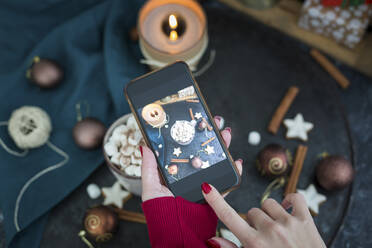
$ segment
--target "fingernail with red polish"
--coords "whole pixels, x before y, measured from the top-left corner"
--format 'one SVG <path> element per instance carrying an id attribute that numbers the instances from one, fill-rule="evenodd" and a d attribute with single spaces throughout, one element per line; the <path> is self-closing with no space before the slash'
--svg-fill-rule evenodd
<path id="1" fill-rule="evenodd" d="M 225 130 L 228 130 L 226 131 L 230 132 L 231 135 L 231 131 L 232 132 L 230 127 L 226 127 Z"/>
<path id="2" fill-rule="evenodd" d="M 215 116 L 215 119 L 219 120 L 220 122 L 222 118 L 221 116 L 220 116 Z"/>
<path id="3" fill-rule="evenodd" d="M 141 152 L 141 156 L 143 156 L 143 150 L 142 146 L 139 146 L 140 152 Z"/>
<path id="4" fill-rule="evenodd" d="M 212 239 L 210 239 L 206 241 L 207 246 L 210 248 L 219 248 L 221 247 L 218 242 Z"/>
<path id="5" fill-rule="evenodd" d="M 208 194 L 212 189 L 208 183 L 204 182 L 203 182 L 201 186 L 202 190 L 205 194 Z"/>
<path id="6" fill-rule="evenodd" d="M 243 159 L 239 158 L 241 159 L 236 160 L 239 161 L 242 165 L 243 163 Z"/>

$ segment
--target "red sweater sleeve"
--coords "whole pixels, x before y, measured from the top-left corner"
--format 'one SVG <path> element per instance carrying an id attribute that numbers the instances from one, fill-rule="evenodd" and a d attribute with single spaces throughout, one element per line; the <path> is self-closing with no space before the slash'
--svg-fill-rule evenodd
<path id="1" fill-rule="evenodd" d="M 190 202 L 180 197 L 162 197 L 149 200 L 142 203 L 142 207 L 146 218 L 150 240 L 151 244 L 153 248 L 164 247 L 191 247 L 195 248 L 202 247 L 207 247 L 205 241 L 215 236 L 216 235 L 217 217 L 212 209 L 209 205 Z"/>

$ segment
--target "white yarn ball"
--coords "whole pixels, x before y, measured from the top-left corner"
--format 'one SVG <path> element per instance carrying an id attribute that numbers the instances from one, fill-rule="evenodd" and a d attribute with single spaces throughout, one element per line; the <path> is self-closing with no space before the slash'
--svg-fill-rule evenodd
<path id="1" fill-rule="evenodd" d="M 41 146 L 46 143 L 49 138 L 52 128 L 51 121 L 48 115 L 45 111 L 38 107 L 32 106 L 24 106 L 12 112 L 8 125 L 8 131 L 15 143 L 20 149 L 24 149 L 35 148 Z"/>

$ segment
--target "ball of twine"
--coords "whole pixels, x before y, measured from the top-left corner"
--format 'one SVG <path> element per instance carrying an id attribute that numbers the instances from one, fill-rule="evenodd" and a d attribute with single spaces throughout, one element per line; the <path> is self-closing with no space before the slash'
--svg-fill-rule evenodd
<path id="1" fill-rule="evenodd" d="M 12 113 L 8 123 L 8 131 L 15 143 L 20 149 L 24 149 L 35 148 L 41 146 L 47 142 L 49 138 L 52 128 L 51 121 L 48 115 L 45 111 L 38 107 L 32 106 L 24 106 L 17 109 Z"/>

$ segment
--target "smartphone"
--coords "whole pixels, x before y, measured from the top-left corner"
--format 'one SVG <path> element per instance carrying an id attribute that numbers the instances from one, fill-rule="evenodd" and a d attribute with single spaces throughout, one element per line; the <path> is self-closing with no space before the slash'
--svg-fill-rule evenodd
<path id="1" fill-rule="evenodd" d="M 128 102 L 147 144 L 154 153 L 157 160 L 159 170 L 164 182 L 175 196 L 180 196 L 190 201 L 197 202 L 202 201 L 201 184 L 205 182 L 210 183 L 221 192 L 231 191 L 240 184 L 240 176 L 233 160 L 223 140 L 197 84 L 185 62 L 180 61 L 169 65 L 161 69 L 151 72 L 133 80 L 127 85 L 124 91 Z"/>

